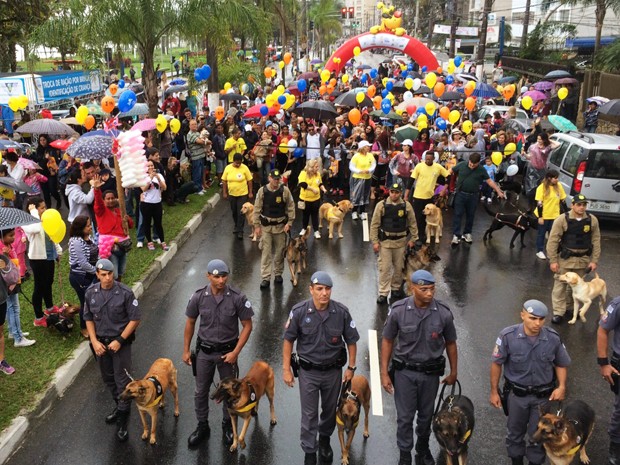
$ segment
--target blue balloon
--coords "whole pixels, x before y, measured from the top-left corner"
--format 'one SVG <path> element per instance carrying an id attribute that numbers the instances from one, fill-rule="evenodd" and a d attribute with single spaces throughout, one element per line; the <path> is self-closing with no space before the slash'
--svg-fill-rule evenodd
<path id="1" fill-rule="evenodd" d="M 419 107 L 418 109 L 417 107 L 416 114 L 418 115 L 423 114 L 427 113 L 426 112 L 424 107 Z"/>
<path id="2" fill-rule="evenodd" d="M 201 69 L 203 70 L 202 72 L 203 80 L 207 80 L 211 76 L 211 72 L 212 72 L 211 68 L 208 64 L 204 64 Z"/>
<path id="3" fill-rule="evenodd" d="M 381 94 L 383 98 L 386 98 L 389 93 L 390 92 L 386 89 L 384 89 Z"/>
<path id="4" fill-rule="evenodd" d="M 307 82 L 304 80 L 299 80 L 297 83 L 297 87 L 300 92 L 305 92 L 307 87 Z"/>
<path id="5" fill-rule="evenodd" d="M 386 84 L 386 90 L 389 92 L 391 92 L 393 88 L 394 84 L 392 81 L 388 81 Z"/>
<path id="6" fill-rule="evenodd" d="M 260 108 L 260 114 L 263 116 L 267 116 L 269 112 L 269 108 L 265 105 L 262 105 Z"/>
<path id="7" fill-rule="evenodd" d="M 280 105 L 284 105 L 286 102 L 286 96 L 282 95 L 280 95 L 277 100 Z"/>
<path id="8" fill-rule="evenodd" d="M 117 83 L 118 87 L 119 88 L 121 89 L 125 87 L 125 81 L 122 79 Z"/>
<path id="9" fill-rule="evenodd" d="M 410 71 L 414 71 L 414 65 L 413 63 L 409 63 L 407 66 L 407 70 Z"/>
<path id="10" fill-rule="evenodd" d="M 401 74 L 401 78 L 404 79 L 406 79 L 408 75 L 408 72 L 407 71 L 403 71 Z"/>
<path id="11" fill-rule="evenodd" d="M 462 63 L 462 57 L 460 56 L 456 56 L 454 59 L 454 64 L 456 67 L 460 67 Z"/>
<path id="12" fill-rule="evenodd" d="M 121 112 L 127 112 L 131 110 L 135 105 L 137 101 L 137 97 L 135 93 L 131 90 L 126 90 L 120 95 L 118 103 L 118 107 Z"/>
<path id="13" fill-rule="evenodd" d="M 370 72 L 370 76 L 372 79 L 376 79 L 378 75 L 378 71 L 375 69 L 371 69 Z"/>
<path id="14" fill-rule="evenodd" d="M 421 70 L 422 72 L 426 72 L 428 68 L 426 67 L 428 66 L 423 66 Z"/>
<path id="15" fill-rule="evenodd" d="M 381 108 L 384 114 L 389 114 L 392 107 L 391 101 L 388 99 L 386 98 L 382 100 L 381 104 Z"/>
<path id="16" fill-rule="evenodd" d="M 302 157 L 304 153 L 303 149 L 298 147 L 298 148 L 295 149 L 293 153 L 294 158 L 300 158 Z"/>
<path id="17" fill-rule="evenodd" d="M 451 75 L 447 75 L 449 76 L 446 76 L 445 80 L 447 84 L 453 84 L 454 82 L 454 77 Z"/>
<path id="18" fill-rule="evenodd" d="M 367 74 L 363 74 L 360 79 L 360 81 L 363 85 L 364 84 L 366 83 L 368 79 L 368 75 Z"/>
<path id="19" fill-rule="evenodd" d="M 203 80 L 202 75 L 202 71 L 199 67 L 199 69 L 194 70 L 194 79 L 198 82 L 202 81 Z"/>
<path id="20" fill-rule="evenodd" d="M 438 129 L 444 130 L 447 128 L 447 124 L 446 120 L 440 117 L 438 117 L 435 123 Z"/>

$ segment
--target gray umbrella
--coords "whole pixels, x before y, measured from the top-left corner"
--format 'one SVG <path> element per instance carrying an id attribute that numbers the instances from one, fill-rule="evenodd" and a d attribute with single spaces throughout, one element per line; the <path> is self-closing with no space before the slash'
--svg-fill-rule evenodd
<path id="1" fill-rule="evenodd" d="M 177 86 L 172 86 L 168 87 L 165 91 L 165 96 L 167 96 L 173 93 L 183 92 L 188 90 L 188 86 L 186 85 L 175 85 Z"/>
<path id="2" fill-rule="evenodd" d="M 620 116 L 620 99 L 613 99 L 601 106 L 598 110 L 600 114 L 611 116 Z"/>
<path id="3" fill-rule="evenodd" d="M 47 134 L 61 136 L 74 136 L 79 134 L 68 125 L 59 121 L 52 119 L 43 118 L 30 121 L 26 123 L 17 129 L 16 132 L 30 134 Z"/>
<path id="4" fill-rule="evenodd" d="M 94 136 L 90 137 L 81 137 L 67 149 L 67 153 L 72 157 L 87 160 L 104 159 L 112 156 L 112 145 L 114 140 L 112 137 L 100 136 Z"/>
<path id="5" fill-rule="evenodd" d="M 41 221 L 30 214 L 16 208 L 4 207 L 0 207 L 0 230 L 12 229 L 17 227 L 41 222 Z"/>
<path id="6" fill-rule="evenodd" d="M 33 191 L 31 187 L 22 181 L 16 180 L 8 176 L 3 176 L 5 177 L 0 177 L 0 185 L 17 191 L 22 192 L 32 193 Z"/>
<path id="7" fill-rule="evenodd" d="M 250 99 L 246 96 L 241 95 L 236 93 L 228 93 L 220 96 L 220 100 L 225 101 L 235 101 L 248 100 Z"/>
<path id="8" fill-rule="evenodd" d="M 150 114 L 149 113 L 149 108 L 147 104 L 145 103 L 136 103 L 132 109 L 126 112 L 122 112 L 118 114 L 119 118 L 131 117 Z"/>
<path id="9" fill-rule="evenodd" d="M 573 76 L 568 71 L 562 70 L 555 70 L 546 74 L 543 78 L 545 80 L 554 80 L 564 78 L 570 78 Z"/>
<path id="10" fill-rule="evenodd" d="M 294 113 L 305 118 L 309 118 L 320 121 L 323 120 L 333 120 L 338 116 L 338 112 L 334 105 L 329 102 L 321 100 L 315 101 L 306 101 L 291 111 Z"/>

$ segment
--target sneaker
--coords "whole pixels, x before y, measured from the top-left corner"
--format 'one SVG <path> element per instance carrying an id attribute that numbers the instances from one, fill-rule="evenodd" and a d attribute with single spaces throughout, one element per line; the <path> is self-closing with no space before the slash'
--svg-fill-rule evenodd
<path id="1" fill-rule="evenodd" d="M 471 243 L 473 242 L 472 235 L 470 233 L 466 233 L 465 235 L 464 233 L 463 240 L 467 243 Z"/>
<path id="2" fill-rule="evenodd" d="M 158 239 L 154 239 L 153 242 L 159 244 L 163 243 L 162 242 L 161 239 L 157 238 Z"/>
<path id="3" fill-rule="evenodd" d="M 352 215 L 351 216 L 353 220 L 357 220 L 358 218 L 358 213 L 356 212 L 352 212 Z"/>
<path id="4" fill-rule="evenodd" d="M 481 196 L 480 201 L 483 202 L 487 199 L 486 198 L 485 196 Z"/>
<path id="5" fill-rule="evenodd" d="M 150 251 L 154 251 L 155 249 L 154 244 L 153 242 L 149 242 L 147 245 L 148 250 Z"/>
<path id="6" fill-rule="evenodd" d="M 138 241 L 136 245 L 136 248 L 143 248 L 144 246 L 143 242 L 142 241 Z"/>
<path id="7" fill-rule="evenodd" d="M 196 194 L 203 196 L 204 194 L 205 196 L 205 190 L 201 190 L 201 191 Z"/>
<path id="8" fill-rule="evenodd" d="M 306 232 L 306 229 L 304 228 L 299 232 L 299 236 L 304 236 Z"/>
<path id="9" fill-rule="evenodd" d="M 164 242 L 160 242 L 161 246 L 164 251 L 167 251 L 171 248 Z"/>
<path id="10" fill-rule="evenodd" d="M 547 258 L 543 251 L 540 251 L 536 253 L 536 257 L 542 260 L 546 260 Z"/>
<path id="11" fill-rule="evenodd" d="M 39 327 L 47 327 L 47 321 L 45 317 L 40 317 L 42 318 L 35 318 L 34 323 L 33 321 L 34 326 Z"/>
<path id="12" fill-rule="evenodd" d="M 23 338 L 19 341 L 15 341 L 14 343 L 14 347 L 27 347 L 33 345 L 37 341 L 28 339 L 25 337 L 21 337 Z"/>
<path id="13" fill-rule="evenodd" d="M 15 371 L 16 370 L 5 361 L 7 360 L 2 360 L 0 363 L 0 371 L 8 375 L 12 375 Z"/>
<path id="14" fill-rule="evenodd" d="M 8 338 L 10 339 L 14 339 L 14 335 L 13 334 L 9 332 L 8 334 Z M 22 332 L 22 337 L 30 336 L 28 335 L 31 333 L 27 332 Z"/>
<path id="15" fill-rule="evenodd" d="M 365 220 L 367 220 L 367 214 L 366 212 L 362 212 L 360 215 L 360 219 Z"/>
<path id="16" fill-rule="evenodd" d="M 315 239 L 321 239 L 321 235 L 319 231 L 315 231 L 314 234 Z"/>
<path id="17" fill-rule="evenodd" d="M 487 203 L 490 203 L 488 204 L 492 203 L 492 199 L 490 196 L 487 200 Z"/>
<path id="18" fill-rule="evenodd" d="M 452 245 L 458 245 L 460 241 L 460 238 L 458 236 L 454 235 L 451 242 Z"/>

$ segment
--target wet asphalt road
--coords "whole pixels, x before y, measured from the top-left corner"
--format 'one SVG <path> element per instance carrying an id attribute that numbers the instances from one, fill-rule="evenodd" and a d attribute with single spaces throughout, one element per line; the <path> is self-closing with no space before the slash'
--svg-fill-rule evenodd
<path id="1" fill-rule="evenodd" d="M 259 250 L 247 237 L 242 243 L 231 236 L 232 223 L 227 202 L 222 201 L 141 299 L 143 321 L 134 347 L 134 377 L 142 377 L 157 357 L 170 357 L 178 367 L 181 416 L 176 420 L 172 414 L 172 399 L 168 397 L 166 407 L 158 418 L 157 445 L 152 446 L 140 439 L 141 425 L 135 407 L 130 418 L 130 440 L 124 444 L 116 443 L 113 426 L 105 425 L 103 418 L 113 408 L 110 396 L 102 384 L 97 366 L 92 361 L 41 422 L 30 431 L 21 448 L 8 463 L 12 465 L 55 464 L 224 464 L 283 465 L 303 463 L 303 454 L 299 446 L 299 392 L 284 385 L 281 379 L 281 344 L 283 327 L 292 304 L 308 297 L 306 284 L 312 272 L 318 269 L 330 271 L 335 281 L 332 297 L 349 307 L 362 337 L 358 345 L 358 373 L 369 376 L 367 329 L 381 330 L 388 308 L 375 305 L 377 275 L 374 255 L 369 244 L 362 241 L 361 223 L 347 217 L 344 240 L 309 239 L 309 266 L 297 288 L 293 288 L 286 269 L 284 285 L 260 292 Z M 536 298 L 550 304 L 552 276 L 547 263 L 535 258 L 535 233 L 530 231 L 526 239 L 527 248 L 508 249 L 511 231 L 497 231 L 492 242 L 486 246 L 480 239 L 491 220 L 480 207 L 475 223 L 473 244 L 450 249 L 450 213 L 445 215 L 444 237 L 439 253 L 442 259 L 431 268 L 438 280 L 436 297 L 448 303 L 455 315 L 459 340 L 459 377 L 465 394 L 473 400 L 476 410 L 476 428 L 470 443 L 470 464 L 508 464 L 504 446 L 505 416 L 488 404 L 488 371 L 495 339 L 502 328 L 518 321 L 520 305 L 529 298 Z M 239 360 L 242 376 L 254 360 L 264 359 L 274 366 L 276 374 L 276 413 L 279 424 L 270 428 L 268 402 L 262 401 L 256 423 L 252 422 L 248 431 L 246 450 L 231 454 L 221 440 L 221 407 L 211 409 L 212 436 L 197 450 L 188 450 L 187 438 L 196 425 L 193 407 L 193 379 L 190 368 L 181 362 L 185 306 L 192 292 L 204 286 L 206 264 L 212 257 L 227 260 L 232 272 L 230 282 L 243 290 L 255 307 L 254 330 Z M 574 361 L 569 373 L 568 398 L 585 400 L 595 408 L 598 416 L 594 435 L 587 449 L 593 464 L 603 464 L 606 458 L 608 418 L 613 399 L 608 387 L 601 381 L 595 361 L 596 309 L 592 307 L 586 324 L 563 325 L 558 328 Z M 387 393 L 374 393 L 383 396 L 384 415 L 370 417 L 370 438 L 365 442 L 359 430 L 353 442 L 351 464 L 397 464 L 398 458 L 394 401 Z M 610 296 L 619 295 L 620 231 L 617 223 L 603 223 L 603 257 L 599 266 L 602 278 L 606 279 Z M 332 444 L 336 464 L 340 456 L 337 433 L 333 433 Z M 437 458 L 439 452 L 433 438 L 430 445 Z"/>

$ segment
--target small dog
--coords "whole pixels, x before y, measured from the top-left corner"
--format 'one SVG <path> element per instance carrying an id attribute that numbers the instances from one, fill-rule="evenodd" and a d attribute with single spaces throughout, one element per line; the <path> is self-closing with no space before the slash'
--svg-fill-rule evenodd
<path id="1" fill-rule="evenodd" d="M 569 465 L 579 451 L 579 459 L 581 464 L 590 464 L 586 451 L 586 445 L 594 427 L 595 417 L 595 411 L 583 401 L 577 400 L 567 404 L 559 416 L 549 413 L 549 405 L 541 409 L 538 427 L 531 439 L 535 442 L 543 444 L 548 458 L 552 465 Z"/>
<path id="2" fill-rule="evenodd" d="M 323 219 L 328 223 L 329 237 L 332 240 L 334 228 L 338 226 L 338 237 L 343 238 L 342 230 L 344 222 L 345 215 L 353 209 L 352 203 L 348 200 L 343 200 L 334 205 L 327 203 L 323 203 L 319 209 L 319 229 L 323 228 Z"/>
<path id="3" fill-rule="evenodd" d="M 349 388 L 344 391 L 337 409 L 336 416 L 336 420 L 338 431 L 338 435 L 341 447 L 342 455 L 341 464 L 348 465 L 349 461 L 348 457 L 350 448 L 360 418 L 362 406 L 364 410 L 364 430 L 363 434 L 364 438 L 369 438 L 368 421 L 368 417 L 370 406 L 371 391 L 367 379 L 361 375 L 357 375 L 352 378 Z M 345 442 L 345 433 L 347 434 L 346 443 Z"/>
<path id="4" fill-rule="evenodd" d="M 567 283 L 571 286 L 574 303 L 574 311 L 573 318 L 567 323 L 574 324 L 578 316 L 584 324 L 586 321 L 585 315 L 595 298 L 600 297 L 599 304 L 599 309 L 601 317 L 605 313 L 604 306 L 607 296 L 606 283 L 595 272 L 595 278 L 588 282 L 584 281 L 577 273 L 572 272 L 568 272 L 558 277 L 559 281 Z M 579 309 L 579 303 L 583 306 Z"/>
<path id="5" fill-rule="evenodd" d="M 80 308 L 79 306 L 73 305 L 65 302 L 60 309 L 60 312 L 52 313 L 45 315 L 46 322 L 48 328 L 53 327 L 58 330 L 61 334 L 66 335 L 73 329 L 74 323 L 74 316 L 79 314 Z"/>
<path id="6" fill-rule="evenodd" d="M 431 235 L 434 239 L 434 243 L 437 244 L 441 241 L 443 226 L 443 218 L 441 209 L 431 202 L 424 207 L 423 213 L 426 217 L 426 227 L 425 231 L 427 244 L 431 244 Z"/>
<path id="7" fill-rule="evenodd" d="M 510 248 L 514 248 L 514 243 L 517 237 L 520 236 L 521 247 L 525 249 L 524 236 L 527 231 L 532 228 L 537 230 L 538 224 L 538 220 L 531 211 L 526 212 L 506 213 L 495 213 L 490 210 L 485 202 L 483 205 L 488 214 L 494 217 L 494 218 L 491 224 L 484 234 L 483 239 L 484 241 L 492 239 L 492 233 L 507 226 L 515 231 L 510 242 Z"/>
<path id="8" fill-rule="evenodd" d="M 252 366 L 245 377 L 241 379 L 231 378 L 226 378 L 221 381 L 211 398 L 218 403 L 225 401 L 232 421 L 233 435 L 233 443 L 230 448 L 230 452 L 236 451 L 239 445 L 243 450 L 247 446 L 244 440 L 252 415 L 257 413 L 261 396 L 265 393 L 270 403 L 270 422 L 272 426 L 277 424 L 274 407 L 274 373 L 272 367 L 264 361 L 257 361 Z M 237 423 L 238 416 L 244 420 L 240 435 L 238 434 Z"/>
<path id="9" fill-rule="evenodd" d="M 134 399 L 140 415 L 143 427 L 143 433 L 141 437 L 145 441 L 149 436 L 149 432 L 146 417 L 147 412 L 151 418 L 150 439 L 150 444 L 156 444 L 156 426 L 158 410 L 163 408 L 165 404 L 165 394 L 169 388 L 173 396 L 175 405 L 174 416 L 179 417 L 179 406 L 177 382 L 177 371 L 170 359 L 164 358 L 159 358 L 153 363 L 145 377 L 140 380 L 132 380 L 126 387 L 120 397 L 124 400 Z"/>
<path id="10" fill-rule="evenodd" d="M 447 465 L 451 465 L 455 464 L 455 458 L 458 458 L 458 465 L 467 465 L 468 449 L 468 444 L 475 425 L 474 412 L 474 407 L 472 402 L 468 397 L 461 395 L 449 396 L 443 403 L 437 414 L 433 420 L 432 427 L 433 431 L 438 442 L 445 453 Z"/>
<path id="11" fill-rule="evenodd" d="M 251 228 L 251 233 L 249 237 L 251 237 L 253 242 L 257 241 L 257 237 L 254 231 L 254 225 L 253 227 L 254 221 L 253 217 L 254 215 L 254 205 L 249 202 L 245 202 L 242 206 L 240 213 L 246 216 L 246 222 Z"/>
<path id="12" fill-rule="evenodd" d="M 310 234 L 310 230 L 308 227 L 304 235 L 289 239 L 287 246 L 284 251 L 291 275 L 291 279 L 293 286 L 297 286 L 298 280 L 298 276 L 306 267 L 307 247 L 306 242 Z"/>

